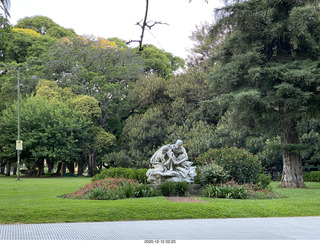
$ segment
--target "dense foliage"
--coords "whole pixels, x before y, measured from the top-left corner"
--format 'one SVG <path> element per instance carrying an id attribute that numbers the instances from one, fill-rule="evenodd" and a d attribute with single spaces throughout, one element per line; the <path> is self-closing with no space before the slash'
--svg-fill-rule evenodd
<path id="1" fill-rule="evenodd" d="M 222 170 L 220 172 L 225 170 L 236 182 L 241 183 L 251 183 L 256 182 L 263 170 L 261 163 L 257 156 L 252 155 L 250 152 L 245 149 L 239 149 L 234 147 L 228 148 L 220 148 L 210 149 L 209 151 L 202 154 L 196 159 L 197 165 L 205 165 L 216 164 L 222 166 L 214 171 Z M 225 180 L 227 175 L 216 173 L 217 180 L 221 181 Z"/>
<path id="2" fill-rule="evenodd" d="M 135 180 L 141 183 L 146 183 L 147 179 L 146 173 L 148 169 L 125 168 L 120 167 L 116 168 L 113 168 L 105 169 L 100 172 L 94 176 L 92 177 L 92 181 L 94 181 L 109 178 L 123 178 Z"/>
<path id="3" fill-rule="evenodd" d="M 157 186 L 157 188 L 162 196 L 184 196 L 188 195 L 189 188 L 189 184 L 186 182 L 177 182 L 165 181 Z"/>
<path id="4" fill-rule="evenodd" d="M 42 174 L 45 164 L 50 172 L 66 171 L 65 166 L 72 173 L 76 164 L 80 176 L 86 167 L 90 176 L 98 169 L 117 167 L 148 168 L 151 155 L 161 146 L 181 139 L 191 161 L 205 155 L 212 148 L 244 148 L 257 156 L 265 168 L 274 175 L 284 170 L 282 187 L 303 187 L 302 172 L 302 163 L 318 166 L 320 157 L 319 144 L 320 123 L 318 115 L 319 97 L 319 27 L 320 15 L 317 6 L 320 1 L 262 0 L 234 1 L 230 0 L 220 9 L 216 10 L 215 20 L 212 24 L 206 23 L 196 28 L 191 37 L 194 43 L 184 69 L 184 60 L 148 44 L 142 52 L 126 45 L 126 41 L 115 38 L 108 39 L 87 35 L 79 36 L 73 30 L 60 26 L 45 16 L 30 17 L 20 20 L 16 26 L 11 26 L 6 18 L 1 18 L 0 47 L 0 161 L 1 173 L 10 174 L 10 167 L 16 167 L 14 144 L 16 136 L 17 90 L 17 72 L 20 71 L 22 107 L 21 113 L 22 135 L 25 146 L 21 156 L 22 163 L 29 168 L 28 172 Z M 229 174 L 240 182 L 254 181 L 260 173 L 261 167 L 254 164 L 255 157 L 249 155 L 241 164 L 233 157 L 238 157 L 231 149 L 225 157 L 231 157 L 218 164 Z M 209 166 L 203 168 L 203 182 L 224 182 L 226 177 L 219 176 L 219 169 L 208 161 Z"/>
<path id="5" fill-rule="evenodd" d="M 251 130 L 262 132 L 269 136 L 280 136 L 279 147 L 282 151 L 283 161 L 282 187 L 304 187 L 302 172 L 301 151 L 306 147 L 300 143 L 299 137 L 298 124 L 308 118 L 314 117 L 316 113 L 315 106 L 319 106 L 319 70 L 318 72 L 320 50 L 318 46 L 320 38 L 319 31 L 320 15 L 318 6 L 320 1 L 262 0 L 264 1 L 227 1 L 226 6 L 216 11 L 217 20 L 210 30 L 210 34 L 213 38 L 217 38 L 217 52 L 211 57 L 216 69 L 209 74 L 209 82 L 214 89 L 216 97 L 211 100 L 217 104 L 225 103 L 223 109 L 231 110 L 231 118 L 238 126 L 245 126 Z"/>
<path id="6" fill-rule="evenodd" d="M 231 179 L 231 178 L 230 174 L 226 171 L 225 171 L 223 167 L 217 164 L 212 163 L 207 165 L 199 166 L 197 168 L 197 173 L 196 182 L 201 184 L 202 185 L 216 184 L 220 183 L 224 183 Z"/>
<path id="7" fill-rule="evenodd" d="M 208 185 L 203 191 L 204 196 L 209 197 L 216 198 L 239 199 L 275 199 L 284 197 L 283 195 L 273 192 L 269 189 L 262 189 L 257 186 L 258 185 L 246 184 L 239 184 L 233 181 L 232 181 L 219 185 Z"/>

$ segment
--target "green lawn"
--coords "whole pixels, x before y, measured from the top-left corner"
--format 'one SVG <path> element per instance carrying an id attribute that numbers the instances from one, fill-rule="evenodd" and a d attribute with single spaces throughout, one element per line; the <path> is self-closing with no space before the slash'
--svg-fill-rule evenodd
<path id="1" fill-rule="evenodd" d="M 284 194 L 287 198 L 271 200 L 234 200 L 201 198 L 209 202 L 201 203 L 177 203 L 168 201 L 165 197 L 146 198 L 105 201 L 81 200 L 75 200 L 58 198 L 57 196 L 72 192 L 90 182 L 90 178 L 81 177 L 59 178 L 23 178 L 19 181 L 12 177 L 8 177 L 0 176 L 0 224 L 23 223 L 44 223 L 67 222 L 88 222 L 109 221 L 132 220 L 184 219 L 189 218 L 231 218 L 264 217 L 305 216 L 320 216 L 320 183 L 306 183 L 308 189 L 282 189 L 274 188 L 274 191 Z M 278 183 L 274 182 L 271 186 L 276 187 Z"/>

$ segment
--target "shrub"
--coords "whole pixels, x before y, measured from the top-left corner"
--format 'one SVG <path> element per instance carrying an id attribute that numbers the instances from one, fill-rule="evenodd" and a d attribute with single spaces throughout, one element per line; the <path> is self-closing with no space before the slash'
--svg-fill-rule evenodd
<path id="1" fill-rule="evenodd" d="M 257 179 L 256 183 L 260 189 L 266 189 L 269 185 L 271 182 L 272 177 L 271 176 L 270 174 L 260 174 L 259 178 Z"/>
<path id="2" fill-rule="evenodd" d="M 170 181 L 166 181 L 158 185 L 158 189 L 159 189 L 161 194 L 164 196 L 170 196 L 174 194 L 175 190 L 175 183 Z"/>
<path id="3" fill-rule="evenodd" d="M 213 163 L 211 164 L 205 165 L 198 167 L 197 172 L 198 177 L 197 178 L 197 182 L 202 185 L 215 184 L 220 183 L 224 183 L 231 179 L 229 173 L 224 170 L 223 167 Z"/>
<path id="4" fill-rule="evenodd" d="M 137 181 L 129 179 L 121 178 L 109 178 L 98 180 L 88 184 L 84 187 L 80 189 L 73 193 L 67 194 L 62 197 L 66 198 L 83 199 L 106 200 L 112 200 L 124 198 L 131 197 L 133 190 L 134 192 L 134 187 L 138 186 L 139 184 Z"/>
<path id="5" fill-rule="evenodd" d="M 105 189 L 101 187 L 97 187 L 95 188 L 94 188 L 88 191 L 87 196 L 88 199 L 95 200 L 107 200 L 108 196 L 108 195 Z"/>
<path id="6" fill-rule="evenodd" d="M 303 177 L 304 181 L 311 181 L 311 177 L 309 172 L 303 172 Z"/>
<path id="7" fill-rule="evenodd" d="M 225 184 L 215 185 L 208 185 L 202 192 L 205 197 L 217 198 L 238 199 L 274 199 L 283 197 L 281 194 L 275 193 L 271 191 L 271 189 L 265 190 L 267 189 L 260 189 L 258 185 L 250 184 L 239 184 L 233 181 L 229 181 L 231 182 L 226 182 Z"/>
<path id="8" fill-rule="evenodd" d="M 134 187 L 134 189 L 132 195 L 132 196 L 137 198 L 146 197 L 154 197 L 159 195 L 159 194 L 156 188 L 153 188 L 148 185 L 140 184 L 138 186 Z"/>
<path id="9" fill-rule="evenodd" d="M 179 196 L 183 196 L 187 195 L 189 190 L 189 186 L 188 182 L 178 182 L 166 181 L 160 184 L 159 184 L 158 188 L 162 196 L 171 196 L 175 195 Z"/>
<path id="10" fill-rule="evenodd" d="M 136 180 L 140 182 L 140 183 L 144 183 L 148 180 L 147 179 L 146 173 L 148 169 L 125 168 L 118 167 L 120 168 L 111 168 L 102 170 L 100 173 L 92 177 L 92 181 L 101 180 L 101 179 L 110 178 L 123 178 Z"/>
<path id="11" fill-rule="evenodd" d="M 311 172 L 310 173 L 310 177 L 311 181 L 316 182 L 320 182 L 320 171 L 313 171 Z"/>
<path id="12" fill-rule="evenodd" d="M 185 196 L 187 195 L 189 190 L 189 186 L 188 182 L 179 182 L 175 183 L 175 191 L 176 195 L 181 196 Z"/>
<path id="13" fill-rule="evenodd" d="M 234 178 L 236 182 L 241 183 L 249 183 L 256 182 L 259 176 L 262 172 L 263 168 L 260 161 L 257 156 L 252 155 L 250 152 L 244 149 L 240 149 L 233 147 L 229 148 L 211 149 L 207 152 L 202 154 L 196 158 L 196 165 L 207 165 L 215 163 L 223 167 L 225 171 L 229 172 L 232 178 Z"/>
<path id="14" fill-rule="evenodd" d="M 320 182 L 320 171 L 312 171 L 309 173 L 310 172 L 305 172 L 303 173 L 303 177 L 304 181 L 316 182 Z"/>
<path id="15" fill-rule="evenodd" d="M 247 189 L 242 186 L 243 185 L 226 183 L 227 184 L 215 185 L 209 185 L 205 188 L 203 192 L 204 196 L 214 198 L 218 198 L 237 199 L 244 199 L 248 198 L 248 194 Z"/>
<path id="16" fill-rule="evenodd" d="M 95 181 L 89 184 L 75 192 L 61 196 L 64 198 L 80 199 L 101 200 L 112 200 L 128 198 L 134 197 L 138 198 L 139 197 L 153 197 L 158 195 L 158 191 L 150 186 L 138 183 L 137 181 L 123 178 L 106 178 L 108 179 L 103 179 Z"/>

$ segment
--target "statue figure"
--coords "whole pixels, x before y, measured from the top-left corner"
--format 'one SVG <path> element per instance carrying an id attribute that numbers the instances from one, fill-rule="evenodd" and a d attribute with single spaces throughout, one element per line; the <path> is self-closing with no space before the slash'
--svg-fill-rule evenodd
<path id="1" fill-rule="evenodd" d="M 191 166 L 193 163 L 190 161 L 186 161 L 188 160 L 188 156 L 185 149 L 182 145 L 182 140 L 177 140 L 176 144 L 162 146 L 161 148 L 154 153 L 150 160 L 151 164 L 154 168 L 147 171 L 148 181 L 153 184 L 159 184 L 166 180 L 174 181 L 175 182 L 186 181 L 192 184 L 196 175 L 195 170 L 196 167 Z"/>

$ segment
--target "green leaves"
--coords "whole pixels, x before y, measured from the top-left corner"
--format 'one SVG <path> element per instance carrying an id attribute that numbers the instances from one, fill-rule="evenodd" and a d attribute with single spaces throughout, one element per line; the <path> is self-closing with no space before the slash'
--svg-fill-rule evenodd
<path id="1" fill-rule="evenodd" d="M 229 148 L 228 147 L 224 148 L 219 148 L 211 149 L 207 152 L 200 155 L 196 160 L 198 165 L 203 165 L 216 164 L 222 166 L 223 170 L 227 171 L 230 176 L 235 179 L 236 182 L 241 183 L 250 183 L 255 182 L 258 178 L 263 169 L 260 161 L 257 156 L 252 155 L 250 152 L 245 149 L 240 149 L 233 147 Z"/>
<path id="2" fill-rule="evenodd" d="M 38 97 L 30 96 L 22 100 L 21 105 L 21 138 L 24 142 L 24 149 L 22 155 L 23 160 L 31 159 L 36 161 L 43 158 L 58 160 L 69 161 L 76 158 L 82 149 L 80 145 L 87 138 L 87 124 L 80 114 L 70 106 L 67 102 L 63 103 L 52 103 L 44 97 Z M 0 145 L 3 151 L 2 155 L 8 159 L 8 155 L 14 154 L 14 141 L 16 137 L 16 125 L 17 113 L 16 103 L 14 106 L 4 111 L 1 117 L 1 131 L 3 132 L 1 136 Z"/>
<path id="3" fill-rule="evenodd" d="M 184 62 L 181 58 L 173 56 L 171 53 L 168 53 L 158 49 L 156 47 L 152 45 L 147 45 L 140 53 L 140 54 L 143 59 L 145 63 L 144 67 L 146 72 L 150 72 L 152 74 L 154 73 L 163 78 L 166 79 L 173 75 L 173 72 L 184 66 Z"/>

